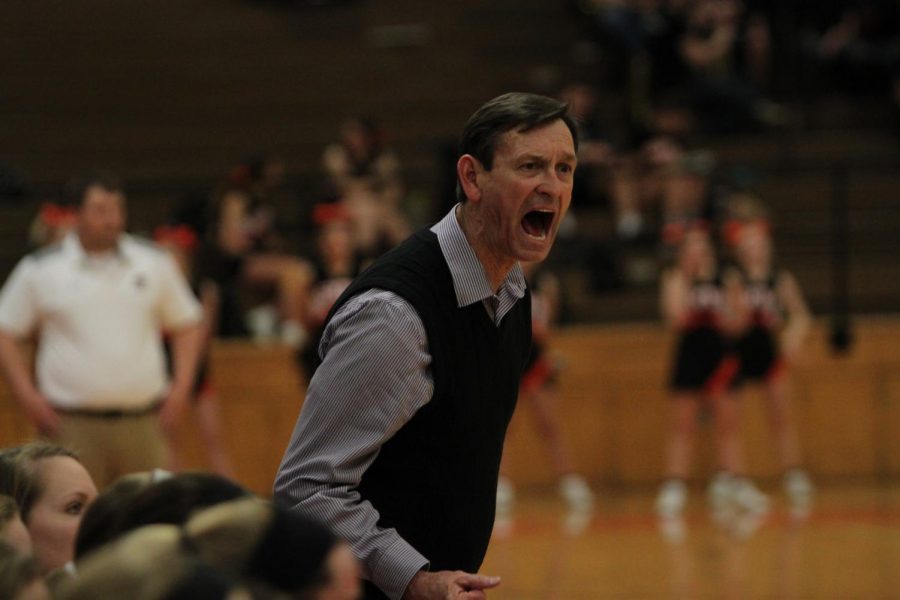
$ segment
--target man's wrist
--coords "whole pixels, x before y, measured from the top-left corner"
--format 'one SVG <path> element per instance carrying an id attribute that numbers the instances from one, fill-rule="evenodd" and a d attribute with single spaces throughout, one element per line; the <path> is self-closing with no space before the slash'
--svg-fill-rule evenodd
<path id="1" fill-rule="evenodd" d="M 385 550 L 378 561 L 373 567 L 370 575 L 373 583 L 379 587 L 391 600 L 402 600 L 410 583 L 418 573 L 428 568 L 430 562 L 404 540 L 399 538 Z"/>

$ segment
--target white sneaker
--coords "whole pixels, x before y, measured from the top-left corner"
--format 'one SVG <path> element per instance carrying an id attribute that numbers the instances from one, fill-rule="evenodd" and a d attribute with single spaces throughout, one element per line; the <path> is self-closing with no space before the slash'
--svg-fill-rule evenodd
<path id="1" fill-rule="evenodd" d="M 576 474 L 569 474 L 562 477 L 559 482 L 558 487 L 559 494 L 566 502 L 571 510 L 587 510 L 593 507 L 594 501 L 594 494 L 588 485 L 582 477 Z"/>
<path id="2" fill-rule="evenodd" d="M 687 527 L 684 517 L 680 514 L 669 516 L 660 516 L 657 523 L 659 532 L 665 541 L 676 545 L 684 542 L 687 534 Z"/>
<path id="3" fill-rule="evenodd" d="M 750 513 L 761 514 L 768 512 L 770 505 L 770 499 L 763 493 L 747 478 L 742 477 L 740 478 L 735 478 L 732 487 L 732 501 L 736 507 Z"/>
<path id="4" fill-rule="evenodd" d="M 284 321 L 281 326 L 281 342 L 293 349 L 300 349 L 304 347 L 308 341 L 309 335 L 304 326 L 294 321 Z"/>
<path id="5" fill-rule="evenodd" d="M 796 508 L 807 508 L 811 505 L 814 494 L 814 487 L 808 474 L 805 470 L 798 468 L 788 470 L 785 474 L 783 484 L 785 492 L 792 506 Z"/>
<path id="6" fill-rule="evenodd" d="M 713 513 L 718 514 L 728 511 L 731 507 L 734 483 L 734 479 L 730 473 L 722 471 L 715 475 L 710 482 L 707 491 L 707 501 Z"/>
<path id="7" fill-rule="evenodd" d="M 659 516 L 665 518 L 674 517 L 681 514 L 687 501 L 687 487 L 683 481 L 677 479 L 673 479 L 664 483 L 661 487 L 656 499 L 655 506 L 656 511 Z"/>
<path id="8" fill-rule="evenodd" d="M 500 517 L 508 516 L 512 511 L 515 501 L 515 491 L 512 482 L 506 477 L 500 477 L 498 481 L 496 493 L 496 514 Z"/>

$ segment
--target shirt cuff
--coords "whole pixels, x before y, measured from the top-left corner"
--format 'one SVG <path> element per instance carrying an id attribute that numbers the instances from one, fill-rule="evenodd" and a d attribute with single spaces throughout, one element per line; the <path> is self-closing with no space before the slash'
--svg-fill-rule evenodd
<path id="1" fill-rule="evenodd" d="M 371 571 L 371 580 L 378 587 L 392 600 L 401 600 L 410 582 L 418 571 L 428 567 L 429 561 L 403 539 L 399 538 L 384 551 Z"/>

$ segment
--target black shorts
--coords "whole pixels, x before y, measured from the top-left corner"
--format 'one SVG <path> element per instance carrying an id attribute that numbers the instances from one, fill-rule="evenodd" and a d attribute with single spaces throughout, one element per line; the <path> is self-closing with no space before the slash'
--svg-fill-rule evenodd
<path id="1" fill-rule="evenodd" d="M 708 391 L 718 385 L 729 385 L 733 377 L 736 364 L 729 345 L 725 337 L 716 329 L 708 327 L 700 327 L 685 332 L 679 337 L 670 385 L 673 390 Z"/>
<path id="2" fill-rule="evenodd" d="M 748 330 L 737 342 L 736 348 L 740 364 L 738 382 L 764 380 L 779 370 L 781 362 L 775 337 L 770 329 L 757 325 Z"/>

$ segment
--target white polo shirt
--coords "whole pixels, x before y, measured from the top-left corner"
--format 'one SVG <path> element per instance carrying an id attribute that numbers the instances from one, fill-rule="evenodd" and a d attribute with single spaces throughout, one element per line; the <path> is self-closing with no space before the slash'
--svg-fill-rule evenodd
<path id="1" fill-rule="evenodd" d="M 60 243 L 29 255 L 20 261 L 0 292 L 0 329 L 20 339 L 38 331 L 36 377 L 38 388 L 54 406 L 65 409 L 140 409 L 163 397 L 168 386 L 161 336 L 162 329 L 175 330 L 199 322 L 202 309 L 171 256 L 159 247 L 129 235 L 121 235 L 117 250 L 104 255 L 87 255 L 75 234 L 70 234 Z"/>

